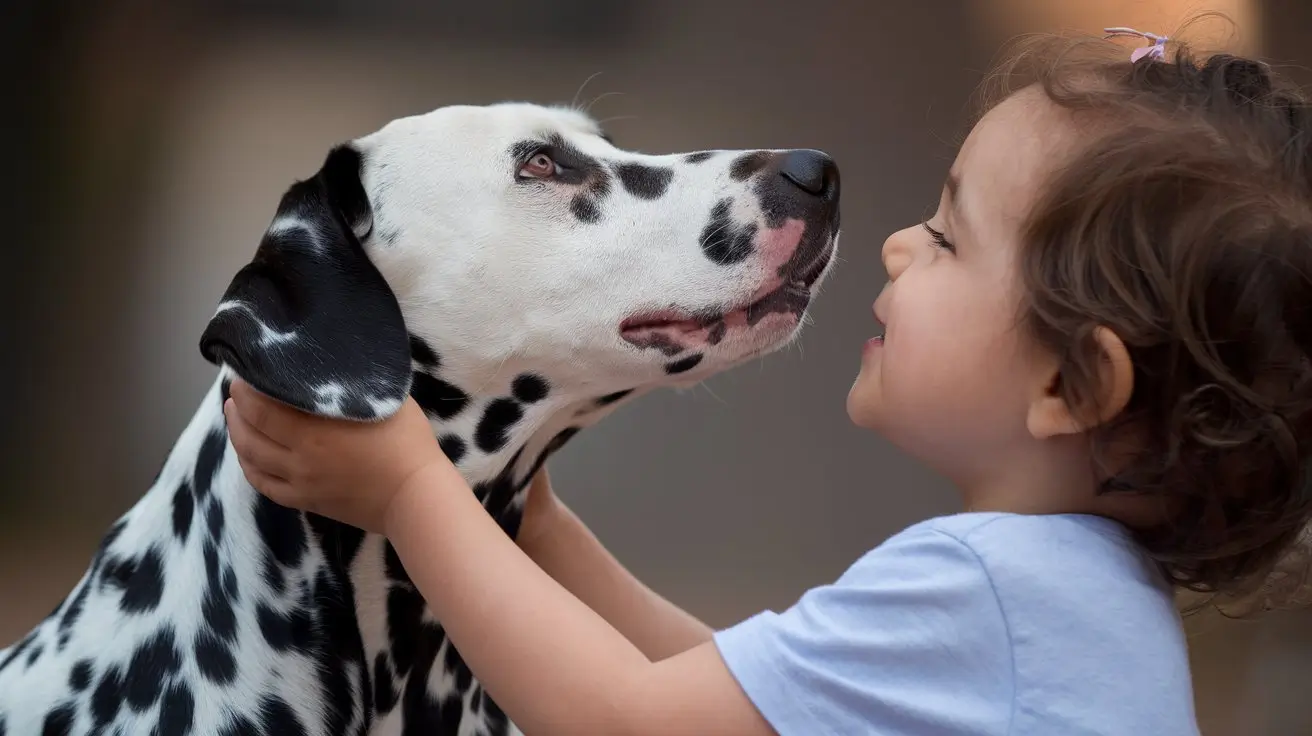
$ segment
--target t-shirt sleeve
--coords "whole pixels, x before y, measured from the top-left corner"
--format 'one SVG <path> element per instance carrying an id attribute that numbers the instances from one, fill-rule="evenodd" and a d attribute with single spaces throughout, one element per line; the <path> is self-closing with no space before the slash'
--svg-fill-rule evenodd
<path id="1" fill-rule="evenodd" d="M 832 584 L 810 590 L 784 613 L 764 612 L 717 633 L 714 639 L 726 664 L 744 691 L 780 736 L 834 734 L 975 736 L 1007 733 L 1011 716 L 1014 678 L 1011 646 L 1004 616 L 986 571 L 972 550 L 954 537 L 931 528 L 912 528 L 866 554 Z"/>

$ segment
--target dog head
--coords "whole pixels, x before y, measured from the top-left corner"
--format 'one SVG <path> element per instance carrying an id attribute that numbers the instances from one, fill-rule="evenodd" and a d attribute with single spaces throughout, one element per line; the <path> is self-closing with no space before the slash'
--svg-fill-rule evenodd
<path id="1" fill-rule="evenodd" d="M 227 365 L 256 388 L 297 408 L 326 416 L 362 420 L 385 418 L 397 409 L 420 376 L 440 372 L 443 387 L 460 396 L 494 393 L 529 375 L 532 393 L 581 399 L 702 379 L 789 343 L 833 260 L 839 228 L 839 175 L 830 157 L 812 150 L 709 151 L 650 156 L 612 146 L 593 120 L 575 110 L 516 103 L 483 106 L 452 106 L 391 122 L 375 132 L 331 149 L 318 173 L 286 191 L 252 261 L 236 274 L 199 341 L 208 361 Z"/>

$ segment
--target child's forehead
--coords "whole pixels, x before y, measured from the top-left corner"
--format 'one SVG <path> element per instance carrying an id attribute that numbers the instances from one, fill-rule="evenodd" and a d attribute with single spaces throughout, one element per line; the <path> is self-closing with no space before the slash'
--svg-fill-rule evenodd
<path id="1" fill-rule="evenodd" d="M 1026 88 L 999 103 L 980 119 L 964 142 L 953 166 L 953 173 L 960 183 L 962 199 L 977 207 L 1000 210 L 1003 215 L 1020 215 L 1033 200 L 1042 179 L 1072 146 L 1074 129 L 1055 106 L 1037 88 Z"/>

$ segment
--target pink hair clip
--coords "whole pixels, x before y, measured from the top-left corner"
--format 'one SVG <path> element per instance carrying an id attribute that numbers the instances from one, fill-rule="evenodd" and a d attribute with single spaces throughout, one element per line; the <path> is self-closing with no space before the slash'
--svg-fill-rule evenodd
<path id="1" fill-rule="evenodd" d="M 1152 33 L 1139 31 L 1128 27 L 1112 27 L 1104 29 L 1105 34 L 1104 38 L 1110 38 L 1118 36 L 1132 36 L 1151 41 L 1152 45 L 1134 50 L 1131 55 L 1131 63 L 1136 62 L 1145 56 L 1149 56 L 1162 61 L 1165 57 L 1165 45 L 1168 40 L 1168 36 L 1159 36 Z"/>

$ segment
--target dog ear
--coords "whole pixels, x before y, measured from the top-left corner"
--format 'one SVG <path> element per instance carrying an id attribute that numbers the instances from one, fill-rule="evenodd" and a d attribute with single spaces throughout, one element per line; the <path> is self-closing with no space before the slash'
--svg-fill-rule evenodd
<path id="1" fill-rule="evenodd" d="M 256 389 L 295 408 L 323 416 L 367 421 L 386 418 L 400 408 L 410 389 L 411 363 L 407 332 L 398 302 L 386 281 L 364 251 L 361 239 L 367 237 L 373 226 L 372 210 L 361 180 L 362 154 L 352 146 L 343 145 L 333 148 L 314 177 L 294 183 L 284 195 L 252 261 L 235 274 L 199 341 L 202 357 L 216 365 L 227 365 Z"/>

